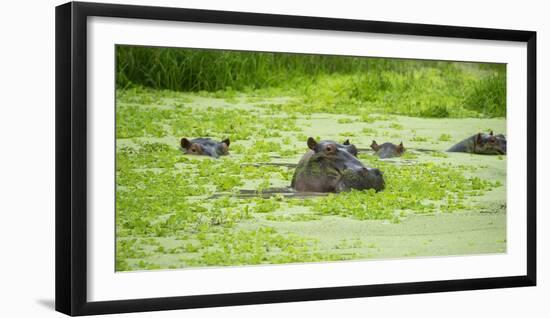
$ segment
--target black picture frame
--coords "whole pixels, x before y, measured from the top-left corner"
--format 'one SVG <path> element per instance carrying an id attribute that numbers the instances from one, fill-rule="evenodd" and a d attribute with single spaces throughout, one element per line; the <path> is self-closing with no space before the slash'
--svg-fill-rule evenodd
<path id="1" fill-rule="evenodd" d="M 511 30 L 357 20 L 190 9 L 92 3 L 71 2 L 56 7 L 56 234 L 56 310 L 69 315 L 84 315 L 193 308 L 363 297 L 528 286 L 536 286 L 536 32 Z M 197 22 L 254 26 L 328 30 L 404 35 L 525 42 L 527 46 L 527 208 L 527 273 L 523 276 L 517 276 L 355 286 L 252 292 L 91 302 L 87 301 L 87 217 L 87 90 L 87 46 L 87 18 L 92 16 L 157 20 Z"/>

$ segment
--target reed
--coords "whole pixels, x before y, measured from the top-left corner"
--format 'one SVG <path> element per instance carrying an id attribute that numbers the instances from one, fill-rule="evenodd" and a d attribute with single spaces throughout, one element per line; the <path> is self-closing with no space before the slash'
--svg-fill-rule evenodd
<path id="1" fill-rule="evenodd" d="M 454 62 L 301 54 L 169 48 L 128 46 L 116 46 L 116 87 L 122 89 L 138 86 L 188 92 L 221 92 L 225 91 L 250 92 L 265 89 L 278 88 L 277 93 L 292 96 L 299 95 L 308 101 L 328 99 L 330 103 L 348 103 L 352 102 L 369 103 L 390 113 L 427 117 L 502 117 L 506 115 L 506 67 L 502 64 Z"/>

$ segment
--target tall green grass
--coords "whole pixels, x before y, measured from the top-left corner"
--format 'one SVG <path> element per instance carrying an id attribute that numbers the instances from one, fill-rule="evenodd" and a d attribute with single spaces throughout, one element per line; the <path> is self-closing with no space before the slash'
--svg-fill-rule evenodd
<path id="1" fill-rule="evenodd" d="M 117 87 L 123 89 L 136 86 L 191 92 L 238 92 L 255 93 L 269 91 L 278 95 L 297 96 L 317 110 L 324 111 L 336 108 L 361 109 L 423 117 L 501 117 L 506 115 L 506 66 L 502 64 L 474 63 L 355 57 L 278 53 L 124 46 L 117 46 L 116 53 L 117 68 L 116 77 Z"/>

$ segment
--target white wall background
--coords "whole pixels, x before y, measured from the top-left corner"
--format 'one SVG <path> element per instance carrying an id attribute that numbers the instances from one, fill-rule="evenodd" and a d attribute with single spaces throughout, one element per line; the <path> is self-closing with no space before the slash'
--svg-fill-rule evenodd
<path id="1" fill-rule="evenodd" d="M 54 32 L 54 7 L 64 1 L 27 0 L 7 2 L 0 12 L 0 146 L 0 317 L 60 317 L 64 315 L 54 312 Z M 437 1 L 405 0 L 361 1 L 343 0 L 322 2 L 318 1 L 278 0 L 255 1 L 249 0 L 201 0 L 121 1 L 111 0 L 117 3 L 148 4 L 196 8 L 364 19 L 484 27 L 534 30 L 538 32 L 538 199 L 539 280 L 538 287 L 416 295 L 250 306 L 120 315 L 114 317 L 233 317 L 298 317 L 303 316 L 331 317 L 344 315 L 354 317 L 462 317 L 549 317 L 550 281 L 548 267 L 550 235 L 545 231 L 549 218 L 545 213 L 550 205 L 548 193 L 550 170 L 543 165 L 548 154 L 544 140 L 550 136 L 550 125 L 544 125 L 550 114 L 545 106 L 550 100 L 549 86 L 550 22 L 545 1 Z"/>

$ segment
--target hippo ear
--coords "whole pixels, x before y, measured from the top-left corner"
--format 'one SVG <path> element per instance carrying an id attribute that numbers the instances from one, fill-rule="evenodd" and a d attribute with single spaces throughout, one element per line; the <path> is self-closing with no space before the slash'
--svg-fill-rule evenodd
<path id="1" fill-rule="evenodd" d="M 191 146 L 192 145 L 190 141 L 186 138 L 182 138 L 180 142 L 182 148 L 187 149 L 189 149 Z"/>
<path id="2" fill-rule="evenodd" d="M 493 136 L 493 131 L 491 129 L 490 134 L 490 136 Z"/>
<path id="3" fill-rule="evenodd" d="M 477 144 L 481 144 L 482 140 L 482 134 L 480 133 L 478 133 L 476 137 L 476 142 Z"/>
<path id="4" fill-rule="evenodd" d="M 404 148 L 405 149 L 403 144 L 401 141 L 400 144 L 397 146 L 398 150 L 402 152 L 403 150 L 404 152 Z"/>
<path id="5" fill-rule="evenodd" d="M 371 149 L 373 149 L 376 153 L 380 148 L 376 141 L 374 140 L 373 139 L 371 146 L 370 144 Z"/>
<path id="6" fill-rule="evenodd" d="M 223 140 L 220 142 L 225 143 L 228 147 L 230 145 L 230 141 L 229 138 L 227 138 Z"/>
<path id="7" fill-rule="evenodd" d="M 314 139 L 315 138 L 309 137 L 307 141 L 307 144 L 310 149 L 315 150 L 315 145 L 316 147 L 317 143 Z"/>
<path id="8" fill-rule="evenodd" d="M 346 139 L 343 143 L 343 145 L 350 145 L 349 139 Z"/>

